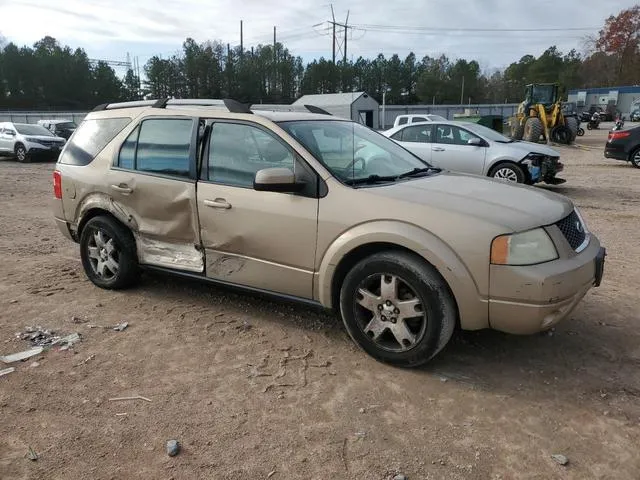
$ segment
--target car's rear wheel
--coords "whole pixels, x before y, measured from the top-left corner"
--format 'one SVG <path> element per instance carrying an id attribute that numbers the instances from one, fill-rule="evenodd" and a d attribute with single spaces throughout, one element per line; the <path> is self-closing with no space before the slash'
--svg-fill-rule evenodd
<path id="1" fill-rule="evenodd" d="M 630 157 L 630 161 L 633 166 L 637 168 L 640 168 L 640 147 L 639 147 L 631 153 Z"/>
<path id="2" fill-rule="evenodd" d="M 490 170 L 489 176 L 498 179 L 518 183 L 525 183 L 526 179 L 525 173 L 522 168 L 517 165 L 513 163 L 503 163 L 497 165 Z"/>
<path id="3" fill-rule="evenodd" d="M 82 230 L 80 241 L 82 263 L 87 276 L 96 286 L 107 289 L 121 289 L 129 287 L 138 279 L 139 271 L 135 245 L 135 241 L 128 230 L 111 217 L 105 216 L 96 216 L 88 221 Z"/>
<path id="4" fill-rule="evenodd" d="M 15 155 L 18 162 L 25 163 L 29 161 L 29 156 L 27 151 L 23 144 L 17 144 L 15 148 Z"/>
<path id="5" fill-rule="evenodd" d="M 340 294 L 340 308 L 345 327 L 354 341 L 370 355 L 380 361 L 404 367 L 414 367 L 426 363 L 445 347 L 453 333 L 456 321 L 456 309 L 454 300 L 446 283 L 434 268 L 418 257 L 405 252 L 389 251 L 367 257 L 354 266 L 344 280 Z"/>

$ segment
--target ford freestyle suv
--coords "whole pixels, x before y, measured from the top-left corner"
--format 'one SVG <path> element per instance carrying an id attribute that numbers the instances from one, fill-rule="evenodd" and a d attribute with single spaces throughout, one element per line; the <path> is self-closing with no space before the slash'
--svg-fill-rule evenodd
<path id="1" fill-rule="evenodd" d="M 88 279 L 101 288 L 120 289 L 133 285 L 142 270 L 153 270 L 318 304 L 339 312 L 352 339 L 374 358 L 404 367 L 425 364 L 447 344 L 456 325 L 468 330 L 490 328 L 522 335 L 548 329 L 567 316 L 591 287 L 601 282 L 605 252 L 569 199 L 553 193 L 500 180 L 441 172 L 389 139 L 357 123 L 330 116 L 312 105 L 305 111 L 256 111 L 231 100 L 161 100 L 102 105 L 87 116 L 63 149 L 54 173 L 53 215 L 63 235 L 79 243 L 82 263 Z"/>

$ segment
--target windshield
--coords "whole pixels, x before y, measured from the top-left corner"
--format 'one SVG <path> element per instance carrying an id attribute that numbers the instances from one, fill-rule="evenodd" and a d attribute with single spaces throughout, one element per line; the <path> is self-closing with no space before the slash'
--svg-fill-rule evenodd
<path id="1" fill-rule="evenodd" d="M 541 103 L 547 105 L 554 103 L 554 87 L 547 85 L 545 86 L 541 85 L 537 85 L 533 87 L 532 96 L 532 101 L 535 103 Z"/>
<path id="2" fill-rule="evenodd" d="M 52 136 L 53 136 L 51 132 L 45 128 L 39 125 L 23 124 L 14 124 L 15 127 L 19 134 L 24 135 Z"/>
<path id="3" fill-rule="evenodd" d="M 507 137 L 492 129 L 480 124 L 472 123 L 466 123 L 465 127 L 471 131 L 478 134 L 491 141 L 502 143 L 511 143 L 514 141 Z"/>
<path id="4" fill-rule="evenodd" d="M 279 122 L 280 126 L 299 141 L 311 154 L 328 168 L 334 176 L 346 183 L 356 183 L 361 180 L 370 179 L 389 181 L 396 181 L 398 176 L 431 166 L 391 140 L 355 122 L 341 121 L 312 120 L 305 121 Z"/>

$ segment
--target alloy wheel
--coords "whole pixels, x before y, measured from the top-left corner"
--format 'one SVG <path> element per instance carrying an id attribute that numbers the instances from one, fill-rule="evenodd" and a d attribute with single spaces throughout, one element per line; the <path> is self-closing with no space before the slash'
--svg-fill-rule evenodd
<path id="1" fill-rule="evenodd" d="M 104 230 L 96 229 L 90 237 L 88 245 L 88 256 L 90 264 L 95 274 L 106 281 L 113 279 L 118 274 L 119 268 L 119 261 L 120 255 L 114 241 Z"/>
<path id="2" fill-rule="evenodd" d="M 427 324 L 427 316 L 421 300 L 411 286 L 399 276 L 384 273 L 371 275 L 363 280 L 358 287 L 354 300 L 356 319 L 363 332 L 379 347 L 391 352 L 402 352 L 410 350 L 421 340 L 425 333 Z"/>
<path id="3" fill-rule="evenodd" d="M 495 172 L 494 177 L 495 178 L 496 178 L 513 182 L 517 182 L 518 180 L 517 174 L 512 169 L 508 168 L 501 168 Z"/>

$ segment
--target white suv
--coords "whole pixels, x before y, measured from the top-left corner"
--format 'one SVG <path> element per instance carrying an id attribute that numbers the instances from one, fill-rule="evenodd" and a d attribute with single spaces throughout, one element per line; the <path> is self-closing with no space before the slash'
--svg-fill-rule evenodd
<path id="1" fill-rule="evenodd" d="M 55 136 L 48 130 L 40 125 L 5 122 L 0 124 L 0 154 L 15 156 L 19 162 L 28 162 L 33 158 L 40 157 L 53 160 L 57 159 L 63 146 L 67 143 L 64 138 Z"/>

